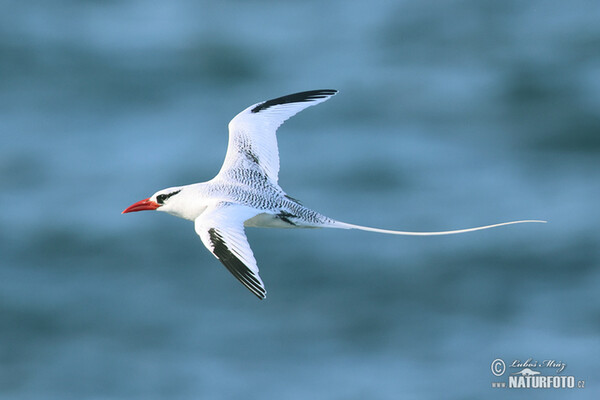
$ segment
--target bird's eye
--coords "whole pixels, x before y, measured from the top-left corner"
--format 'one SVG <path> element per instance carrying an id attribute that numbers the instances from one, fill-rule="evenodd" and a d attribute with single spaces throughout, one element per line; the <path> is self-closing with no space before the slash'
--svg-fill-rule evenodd
<path id="1" fill-rule="evenodd" d="M 181 191 L 179 190 L 166 194 L 161 194 L 157 196 L 156 201 L 157 203 L 162 205 L 167 199 L 179 193 Z"/>
<path id="2" fill-rule="evenodd" d="M 164 204 L 164 202 L 169 196 L 166 194 L 162 194 L 157 196 L 156 201 L 159 204 Z"/>

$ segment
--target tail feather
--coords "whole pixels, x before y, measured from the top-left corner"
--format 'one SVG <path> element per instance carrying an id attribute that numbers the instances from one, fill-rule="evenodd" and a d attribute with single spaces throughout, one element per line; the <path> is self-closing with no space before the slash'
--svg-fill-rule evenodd
<path id="1" fill-rule="evenodd" d="M 508 225 L 526 223 L 545 223 L 548 221 L 538 220 L 521 220 L 517 221 L 513 221 L 500 223 L 489 225 L 470 228 L 444 231 L 424 232 L 399 231 L 382 229 L 363 226 L 346 223 L 338 221 L 328 227 L 344 229 L 356 229 L 373 232 L 398 235 L 419 236 L 430 236 L 447 235 L 458 234 L 493 228 Z"/>

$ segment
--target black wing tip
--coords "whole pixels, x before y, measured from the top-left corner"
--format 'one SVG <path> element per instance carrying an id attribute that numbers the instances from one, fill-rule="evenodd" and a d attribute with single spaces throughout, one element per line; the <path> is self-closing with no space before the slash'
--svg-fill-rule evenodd
<path id="1" fill-rule="evenodd" d="M 266 290 L 261 283 L 241 260 L 234 255 L 227 246 L 219 232 L 215 228 L 211 228 L 208 232 L 212 243 L 214 247 L 213 253 L 232 274 L 237 279 L 256 296 L 261 300 L 266 299 Z"/>
<path id="2" fill-rule="evenodd" d="M 266 101 L 261 103 L 254 107 L 251 111 L 253 113 L 257 113 L 270 107 L 277 105 L 302 102 L 306 102 L 329 97 L 335 95 L 338 91 L 334 89 L 322 89 L 316 90 L 305 91 L 287 95 Z"/>

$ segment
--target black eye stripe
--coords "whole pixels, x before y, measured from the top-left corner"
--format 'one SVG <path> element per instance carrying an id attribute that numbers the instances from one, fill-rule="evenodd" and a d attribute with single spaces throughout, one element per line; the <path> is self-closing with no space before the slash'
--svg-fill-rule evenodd
<path id="1" fill-rule="evenodd" d="M 164 204 L 164 203 L 167 199 L 180 192 L 180 190 L 178 190 L 168 194 L 164 194 L 158 195 L 156 200 L 158 204 Z"/>

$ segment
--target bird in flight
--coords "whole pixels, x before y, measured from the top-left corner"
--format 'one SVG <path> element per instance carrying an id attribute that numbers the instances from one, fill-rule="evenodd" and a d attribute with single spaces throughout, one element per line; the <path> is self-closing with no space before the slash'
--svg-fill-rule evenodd
<path id="1" fill-rule="evenodd" d="M 425 236 L 455 234 L 526 222 L 546 222 L 534 220 L 514 221 L 465 229 L 436 232 L 413 232 L 379 229 L 346 223 L 330 218 L 304 206 L 297 200 L 285 193 L 278 183 L 279 157 L 276 135 L 277 128 L 289 118 L 308 107 L 324 102 L 336 94 L 336 90 L 325 89 L 300 92 L 251 105 L 230 120 L 228 148 L 222 168 L 214 178 L 206 182 L 168 188 L 157 192 L 148 198 L 137 202 L 125 209 L 122 213 L 150 210 L 163 211 L 178 217 L 194 221 L 196 232 L 210 252 L 246 287 L 261 300 L 267 296 L 265 286 L 259 274 L 259 269 L 245 233 L 244 227 L 299 228 L 325 228 L 356 229 L 387 234 Z"/>

